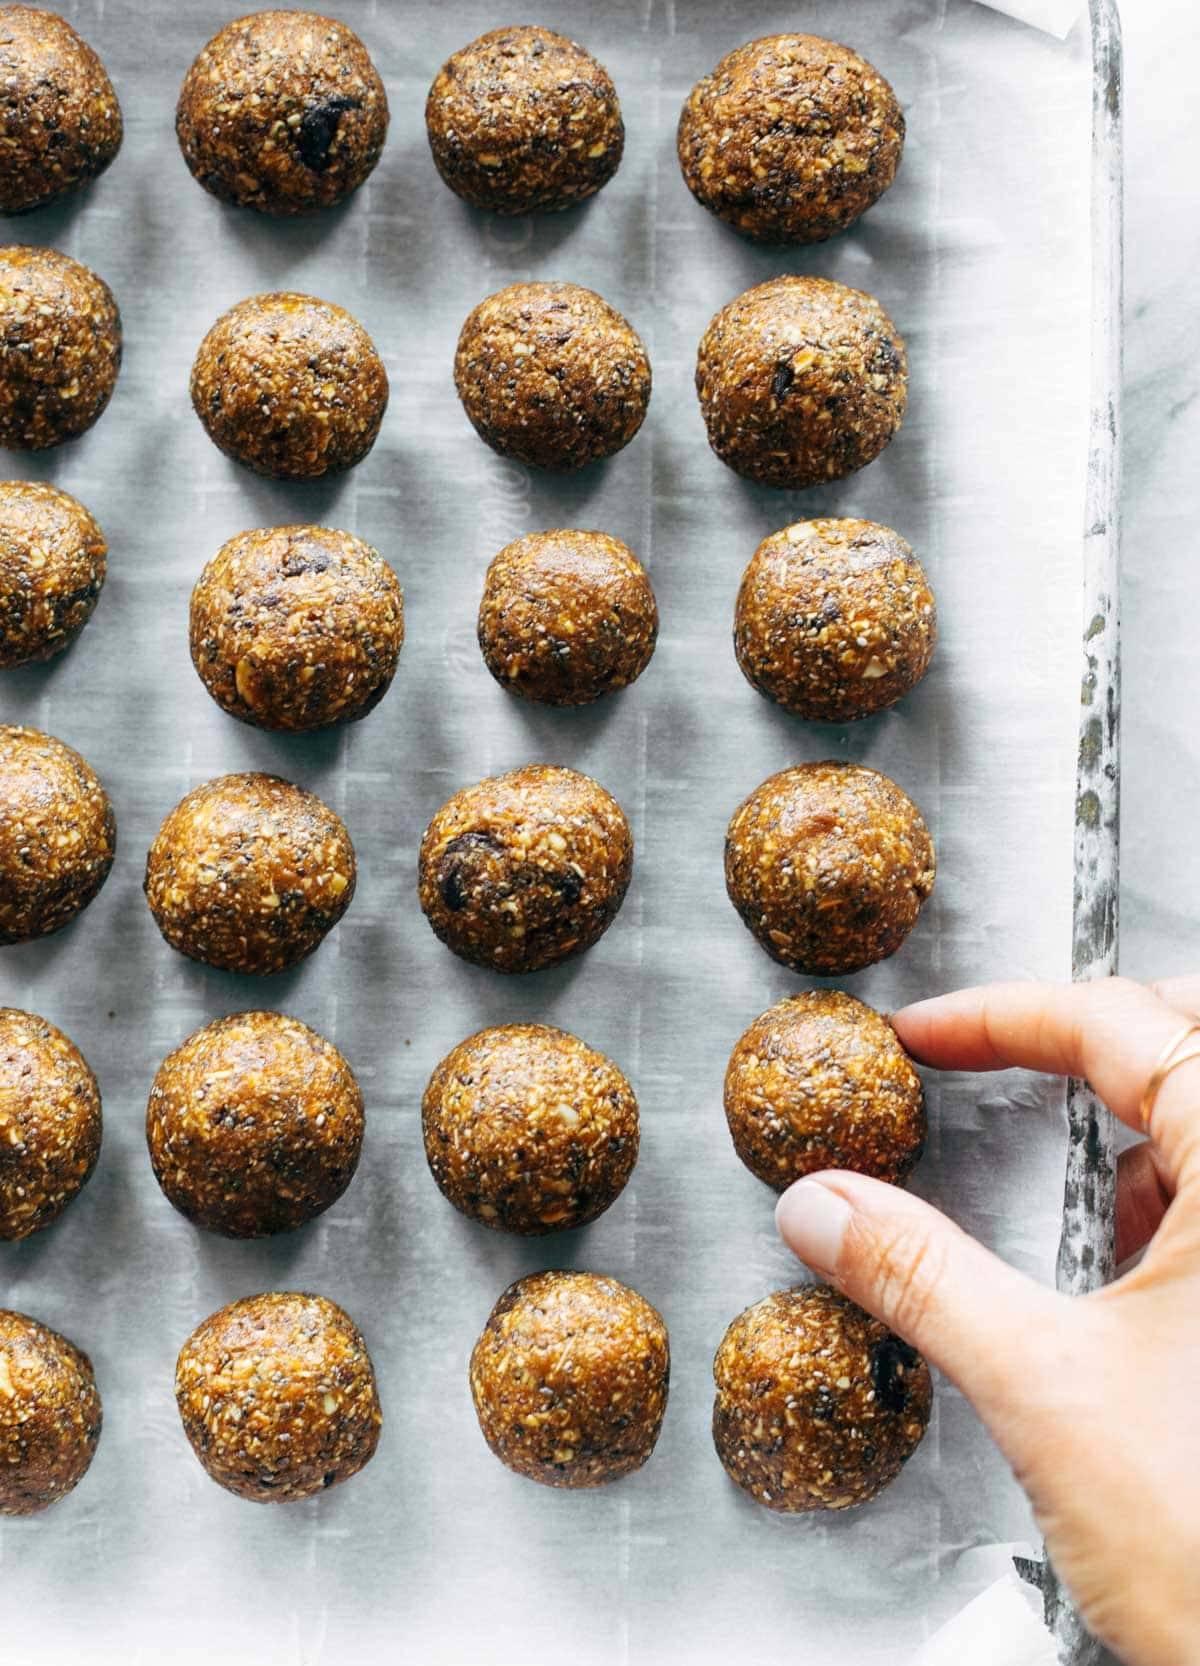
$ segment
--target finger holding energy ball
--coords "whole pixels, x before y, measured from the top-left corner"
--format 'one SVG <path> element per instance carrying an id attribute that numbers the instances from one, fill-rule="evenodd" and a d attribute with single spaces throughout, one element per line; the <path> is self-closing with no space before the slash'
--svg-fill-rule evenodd
<path id="1" fill-rule="evenodd" d="M 102 1136 L 101 1096 L 95 1076 L 77 1047 L 56 1027 L 40 1016 L 11 1008 L 0 1008 L 0 1241 L 17 1242 L 55 1223 L 90 1179 L 99 1156 Z"/>
<path id="2" fill-rule="evenodd" d="M 55 1504 L 79 1484 L 90 1466 L 100 1438 L 103 1416 L 93 1368 L 87 1355 L 59 1333 L 21 1313 L 0 1309 L 0 1516 L 32 1516 Z"/>
<path id="3" fill-rule="evenodd" d="M 293 1230 L 317 1217 L 338 1200 L 353 1179 L 360 1156 L 364 1130 L 363 1099 L 350 1065 L 334 1045 L 295 1019 L 271 1012 L 252 1011 L 221 1018 L 193 1033 L 159 1067 L 148 1099 L 146 1137 L 156 1179 L 171 1204 L 197 1226 L 235 1238 L 259 1238 Z"/>
<path id="4" fill-rule="evenodd" d="M 473 1351 L 470 1364 L 470 1386 L 481 1430 L 494 1455 L 512 1471 L 542 1485 L 566 1488 L 594 1487 L 617 1480 L 640 1468 L 650 1458 L 660 1432 L 668 1396 L 670 1363 L 667 1329 L 659 1313 L 634 1290 L 607 1276 L 571 1271 L 545 1271 L 518 1280 L 500 1296 Z"/>
<path id="5" fill-rule="evenodd" d="M 115 300 L 106 283 L 87 267 L 51 248 L 11 246 L 0 249 L 0 447 L 20 451 L 46 449 L 80 436 L 94 424 L 106 408 L 114 390 L 122 356 L 121 319 Z"/>
<path id="6" fill-rule="evenodd" d="M 461 1042 L 435 1068 L 422 1099 L 422 1126 L 426 1157 L 438 1189 L 460 1212 L 492 1229 L 532 1236 L 583 1226 L 601 1215 L 620 1195 L 636 1164 L 639 1146 L 638 1105 L 629 1083 L 613 1061 L 563 1030 L 536 1024 L 511 1024 L 485 1029 Z"/>
<path id="7" fill-rule="evenodd" d="M 625 896 L 632 872 L 634 842 L 621 806 L 595 781 L 573 770 L 550 765 L 529 765 L 463 789 L 444 804 L 429 824 L 421 843 L 418 866 L 419 901 L 435 935 L 462 959 L 503 972 L 529 972 L 552 966 L 591 947 L 611 925 Z"/>
<path id="8" fill-rule="evenodd" d="M 454 366 L 455 386 L 469 420 L 485 443 L 502 455 L 528 465 L 558 472 L 570 472 L 616 453 L 631 442 L 644 421 L 651 393 L 651 370 L 643 343 L 626 319 L 595 292 L 570 282 L 515 283 L 484 299 L 467 318 L 459 337 Z"/>
<path id="9" fill-rule="evenodd" d="M 199 184 L 220 200 L 275 215 L 294 215 L 317 211 L 341 202 L 361 186 L 377 165 L 387 136 L 389 113 L 384 85 L 361 39 L 345 24 L 313 12 L 267 9 L 229 23 L 200 51 L 183 81 L 176 113 L 176 132 L 185 162 Z"/>
<path id="10" fill-rule="evenodd" d="M 274 776 L 249 772 L 216 777 L 189 792 L 164 820 L 147 856 L 144 890 L 154 918 L 166 942 L 190 958 L 224 970 L 265 976 L 292 968 L 313 952 L 342 917 L 353 898 L 356 880 L 355 852 L 342 820 L 312 792 Z"/>
<path id="11" fill-rule="evenodd" d="M 16 214 L 37 208 L 91 181 L 107 169 L 119 150 L 123 133 L 121 109 L 108 74 L 96 53 L 60 15 L 44 9 L 15 4 L 0 6 L 0 79 L 5 95 L 0 117 L 0 213 Z"/>
<path id="12" fill-rule="evenodd" d="M 259 1503 L 287 1503 L 311 1497 L 356 1475 L 375 1455 L 383 1417 L 372 1362 L 362 1335 L 350 1317 L 330 1299 L 308 1293 L 270 1292 L 233 1302 L 201 1323 L 181 1349 L 176 1366 L 175 1393 L 184 1431 L 199 1462 L 213 1481 L 241 1498 Z"/>
<path id="13" fill-rule="evenodd" d="M 906 541 L 887 527 L 857 519 L 822 519 L 792 524 L 761 542 L 742 577 L 735 608 L 734 645 L 739 668 L 757 691 L 801 718 L 841 723 L 853 721 L 891 707 L 918 683 L 928 668 L 936 641 L 937 609 L 923 569 Z"/>
<path id="14" fill-rule="evenodd" d="M 695 382 L 711 448 L 737 474 L 767 486 L 804 489 L 848 476 L 871 462 L 890 442 L 901 425 L 907 402 L 907 356 L 903 339 L 875 297 L 824 278 L 792 275 L 771 279 L 739 295 L 713 317 L 699 344 Z"/>
<path id="15" fill-rule="evenodd" d="M 202 341 L 191 372 L 190 390 L 193 406 L 210 439 L 222 452 L 260 475 L 283 480 L 307 480 L 344 471 L 362 461 L 375 443 L 388 402 L 388 379 L 371 337 L 347 311 L 332 303 L 295 292 L 269 292 L 248 297 L 221 316 Z"/>
<path id="16" fill-rule="evenodd" d="M 89 621 L 107 575 L 107 543 L 95 519 L 81 503 L 49 483 L 26 481 L 0 481 L 0 670 L 47 660 L 71 645 Z"/>
<path id="17" fill-rule="evenodd" d="M 73 749 L 54 737 L 26 728 L 0 724 L 0 944 L 16 944 L 61 930 L 92 902 L 109 876 L 116 849 L 116 821 L 108 795 L 88 763 Z"/>
<path id="18" fill-rule="evenodd" d="M 893 183 L 903 148 L 906 123 L 892 88 L 872 65 L 845 46 L 806 34 L 779 34 L 755 40 L 733 49 L 695 85 L 682 110 L 677 135 L 678 156 L 685 183 L 702 205 L 741 234 L 761 243 L 804 244 L 822 241 L 852 225 Z"/>
<path id="19" fill-rule="evenodd" d="M 403 594 L 395 573 L 374 548 L 348 532 L 316 526 L 286 526 L 243 532 L 227 541 L 202 573 L 191 596 L 189 637 L 192 661 L 210 696 L 230 715 L 262 729 L 301 732 L 364 718 L 385 695 L 394 676 L 404 636 Z"/>
<path id="20" fill-rule="evenodd" d="M 724 1106 L 735 1151 L 751 1173 L 780 1192 L 805 1175 L 832 1168 L 848 1169 L 894 1183 L 904 1182 L 923 1152 L 928 1127 L 922 1082 L 886 1018 L 840 990 L 814 989 L 783 1000 L 755 1019 L 734 1045 L 725 1077 Z"/>
<path id="21" fill-rule="evenodd" d="M 743 922 L 773 959 L 809 976 L 833 976 L 854 972 L 892 955 L 904 942 L 934 886 L 936 861 L 932 840 L 919 810 L 895 782 L 868 767 L 830 760 L 787 768 L 764 781 L 734 812 L 725 835 L 725 875 L 728 894 Z"/>
<path id="22" fill-rule="evenodd" d="M 616 91 L 607 72 L 582 46 L 555 31 L 535 26 L 517 26 L 493 30 L 453 54 L 441 68 L 430 89 L 424 114 L 433 160 L 445 184 L 473 206 L 508 215 L 563 210 L 597 193 L 617 171 L 624 148 L 624 128 Z"/>

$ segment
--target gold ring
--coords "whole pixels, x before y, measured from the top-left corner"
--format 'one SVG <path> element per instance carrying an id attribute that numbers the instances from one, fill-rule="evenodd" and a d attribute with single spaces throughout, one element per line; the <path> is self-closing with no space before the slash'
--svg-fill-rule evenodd
<path id="1" fill-rule="evenodd" d="M 1166 1077 L 1177 1068 L 1200 1057 L 1200 1045 L 1183 1052 L 1178 1051 L 1191 1036 L 1200 1034 L 1200 1023 L 1192 1022 L 1184 1026 L 1163 1048 L 1142 1093 L 1139 1106 L 1140 1118 L 1143 1129 L 1149 1134 L 1151 1117 L 1157 1096 Z"/>

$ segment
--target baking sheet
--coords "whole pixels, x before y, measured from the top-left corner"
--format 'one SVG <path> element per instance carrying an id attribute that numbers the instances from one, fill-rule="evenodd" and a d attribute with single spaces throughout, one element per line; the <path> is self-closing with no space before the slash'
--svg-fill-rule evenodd
<path id="1" fill-rule="evenodd" d="M 0 1253 L 0 1299 L 63 1330 L 92 1354 L 106 1404 L 105 1433 L 87 1483 L 47 1516 L 0 1523 L 1 1659 L 326 1665 L 382 1660 L 487 1665 L 804 1658 L 895 1665 L 996 1571 L 982 1546 L 1035 1539 L 1027 1505 L 963 1399 L 942 1383 L 929 1436 L 900 1479 L 870 1509 L 831 1519 L 777 1519 L 728 1484 L 708 1440 L 712 1353 L 728 1320 L 799 1272 L 773 1235 L 770 1195 L 733 1157 L 720 1105 L 727 1051 L 751 1017 L 803 983 L 771 963 L 739 924 L 722 891 L 721 840 L 730 810 L 768 773 L 804 758 L 851 757 L 890 772 L 925 809 L 940 850 L 939 888 L 902 952 L 845 985 L 880 1007 L 988 976 L 1068 976 L 1081 528 L 1087 439 L 1089 56 L 1082 27 L 1062 44 L 963 0 L 812 0 L 803 8 L 653 0 L 544 3 L 538 17 L 587 41 L 615 75 L 629 132 L 621 173 L 588 207 L 557 218 L 500 222 L 466 209 L 437 181 L 423 140 L 423 96 L 445 55 L 503 18 L 489 5 L 338 2 L 383 72 L 394 114 L 382 166 L 353 203 L 314 222 L 285 224 L 222 208 L 191 183 L 171 135 L 174 99 L 187 62 L 232 10 L 197 0 L 95 0 L 63 9 L 106 59 L 126 111 L 126 145 L 112 171 L 85 197 L 10 223 L 10 238 L 58 246 L 100 270 L 123 306 L 127 357 L 110 411 L 86 439 L 47 456 L 6 458 L 11 475 L 52 479 L 93 508 L 110 540 L 110 578 L 93 622 L 67 657 L 0 682 L 0 713 L 78 745 L 111 789 L 121 830 L 117 864 L 98 902 L 64 935 L 0 955 L 0 1000 L 42 1012 L 74 1037 L 101 1077 L 107 1128 L 98 1175 L 57 1229 Z M 144 1099 L 161 1056 L 208 1018 L 257 1004 L 296 1013 L 346 1050 L 368 1096 L 368 1136 L 361 1173 L 342 1202 L 306 1231 L 265 1244 L 231 1244 L 194 1232 L 157 1192 L 143 1146 Z M 907 111 L 910 136 L 898 185 L 851 234 L 815 250 L 761 252 L 741 243 L 691 202 L 673 159 L 675 115 L 692 81 L 738 40 L 796 25 L 851 42 L 890 76 Z M 560 1023 L 611 1054 L 633 1079 L 643 1110 L 643 1156 L 623 1199 L 586 1231 L 524 1244 L 472 1227 L 439 1197 L 420 1152 L 419 1097 L 432 1065 L 471 1029 L 513 1018 Z M 380 547 L 405 583 L 409 634 L 394 690 L 364 725 L 316 738 L 267 737 L 230 721 L 206 697 L 186 656 L 186 598 L 203 562 L 238 529 L 306 519 L 349 527 Z M 912 400 L 901 436 L 869 470 L 826 491 L 775 494 L 740 482 L 709 454 L 691 384 L 695 344 L 711 313 L 741 289 L 785 269 L 828 275 L 877 292 L 909 340 Z M 496 1464 L 477 1433 L 466 1384 L 466 1357 L 495 1296 L 514 1276 L 553 1264 L 606 1271 L 635 1285 L 665 1313 L 674 1348 L 671 1402 L 658 1452 L 639 1474 L 608 1490 L 574 1495 L 533 1487 Z M 580 962 L 518 981 L 461 965 L 429 933 L 415 901 L 415 851 L 427 818 L 458 785 L 530 760 L 567 763 L 595 775 L 627 808 L 638 840 L 634 884 L 616 925 Z M 352 1484 L 300 1507 L 257 1510 L 212 1486 L 186 1448 L 171 1396 L 174 1355 L 197 1321 L 237 1295 L 295 1286 L 328 1293 L 363 1325 L 379 1372 L 387 1425 L 376 1461 Z M 741 567 L 766 532 L 812 513 L 858 513 L 896 525 L 925 559 L 939 602 L 942 638 L 930 676 L 897 712 L 849 729 L 800 724 L 759 700 L 737 671 L 728 638 Z M 262 983 L 189 964 L 162 944 L 139 894 L 144 853 L 164 813 L 197 781 L 250 766 L 287 774 L 322 794 L 345 818 L 360 854 L 360 890 L 343 924 L 302 969 Z M 656 389 L 642 436 L 610 464 L 558 481 L 496 458 L 475 440 L 456 402 L 449 369 L 460 321 L 480 296 L 513 280 L 546 277 L 586 282 L 626 313 L 648 342 Z M 301 288 L 347 305 L 376 337 L 392 381 L 392 405 L 371 458 L 340 481 L 301 487 L 256 480 L 213 450 L 189 409 L 186 374 L 204 330 L 234 300 L 272 286 Z M 652 572 L 664 624 L 656 659 L 636 687 L 596 709 L 564 714 L 518 705 L 491 682 L 473 640 L 485 561 L 517 533 L 554 525 L 601 526 L 630 542 Z M 1056 1087 L 1015 1076 L 930 1081 L 932 1138 L 915 1186 L 1015 1263 L 1050 1280 L 1060 1222 L 1064 1111 Z"/>

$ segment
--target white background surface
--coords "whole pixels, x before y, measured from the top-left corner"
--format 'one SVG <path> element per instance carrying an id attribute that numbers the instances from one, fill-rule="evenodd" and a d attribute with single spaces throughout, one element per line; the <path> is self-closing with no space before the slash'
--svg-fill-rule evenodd
<path id="1" fill-rule="evenodd" d="M 774 767 L 836 751 L 880 764 L 913 790 L 939 835 L 943 875 L 925 922 L 902 955 L 852 985 L 882 1005 L 969 978 L 1065 970 L 1072 708 L 1056 691 L 1076 679 L 1071 425 L 1079 418 L 1070 305 L 1079 301 L 1087 121 L 1048 170 L 1033 167 L 1063 136 L 1052 87 L 1078 83 L 1079 52 L 951 0 L 961 52 L 934 38 L 937 4 L 808 6 L 803 26 L 852 39 L 894 77 L 912 132 L 901 184 L 855 233 L 794 263 L 877 290 L 910 340 L 913 408 L 901 439 L 870 472 L 818 499 L 747 490 L 707 455 L 689 384 L 693 343 L 716 305 L 792 261 L 746 249 L 690 203 L 672 157 L 669 133 L 686 86 L 736 39 L 797 23 L 791 8 L 713 6 L 703 41 L 691 5 L 544 6 L 606 59 L 623 94 L 631 140 L 621 174 L 588 211 L 526 230 L 468 214 L 435 180 L 420 127 L 424 89 L 445 53 L 499 19 L 481 4 L 443 7 L 422 31 L 404 29 L 399 6 L 342 3 L 386 72 L 394 127 L 380 172 L 349 209 L 310 226 L 279 225 L 221 209 L 187 180 L 169 125 L 185 63 L 229 12 L 191 2 L 149 34 L 131 3 L 67 8 L 110 65 L 126 108 L 126 151 L 91 195 L 16 228 L 95 263 L 125 308 L 128 358 L 112 411 L 81 445 L 15 470 L 56 479 L 95 508 L 112 544 L 110 583 L 92 627 L 61 665 L 6 681 L 4 713 L 76 740 L 113 788 L 123 839 L 113 880 L 76 930 L 0 963 L 0 999 L 44 1010 L 78 1040 L 102 1077 L 108 1122 L 102 1171 L 60 1229 L 0 1261 L 2 1299 L 68 1329 L 97 1359 L 109 1420 L 90 1481 L 52 1517 L 0 1527 L 0 1582 L 23 1593 L 3 1657 L 178 1658 L 324 1663 L 360 1658 L 463 1661 L 769 1658 L 802 1642 L 818 1658 L 891 1662 L 977 1588 L 969 1546 L 1027 1532 L 1027 1511 L 961 1400 L 944 1389 L 923 1453 L 872 1511 L 826 1523 L 773 1519 L 729 1488 L 707 1446 L 708 1361 L 726 1320 L 793 1272 L 770 1232 L 770 1199 L 730 1155 L 718 1107 L 723 1057 L 745 1021 L 794 984 L 755 949 L 720 894 L 719 837 L 732 803 Z M 363 1170 L 347 1200 L 307 1234 L 257 1247 L 197 1238 L 156 1193 L 140 1139 L 145 1092 L 159 1058 L 199 1021 L 248 1004 L 279 1004 L 340 1041 L 361 1074 L 372 1118 Z M 441 1203 L 420 1158 L 416 1104 L 429 1067 L 470 1027 L 535 1014 L 577 1030 L 627 1068 L 643 1102 L 645 1152 L 630 1192 L 586 1234 L 526 1247 L 472 1229 Z M 394 560 L 408 593 L 410 637 L 395 690 L 352 734 L 290 743 L 232 725 L 206 699 L 185 658 L 186 595 L 202 561 L 241 526 L 307 517 L 355 527 Z M 491 1301 L 509 1277 L 559 1260 L 626 1276 L 665 1311 L 676 1348 L 672 1404 L 659 1453 L 639 1477 L 600 1495 L 535 1491 L 494 1464 L 478 1440 L 464 1386 L 465 1355 Z M 535 756 L 589 768 L 626 803 L 640 844 L 634 891 L 604 944 L 574 968 L 514 984 L 458 965 L 433 941 L 416 910 L 411 864 L 424 820 L 455 785 Z M 377 1462 L 346 1489 L 293 1511 L 256 1511 L 210 1486 L 185 1450 L 169 1391 L 174 1352 L 198 1318 L 232 1296 L 288 1282 L 324 1289 L 363 1323 L 379 1368 L 389 1425 Z M 891 518 L 925 556 L 942 607 L 943 643 L 931 679 L 899 713 L 848 734 L 798 729 L 755 699 L 732 666 L 727 623 L 737 577 L 758 536 L 817 508 Z M 255 986 L 187 965 L 160 944 L 139 896 L 140 863 L 159 818 L 189 784 L 232 767 L 272 767 L 312 785 L 344 813 L 364 859 L 360 895 L 329 945 L 293 977 Z M 448 369 L 458 322 L 480 294 L 516 277 L 563 275 L 594 284 L 645 333 L 657 380 L 647 431 L 605 471 L 559 483 L 530 479 L 479 448 L 455 405 Z M 392 375 L 393 403 L 377 451 L 342 483 L 299 490 L 254 480 L 209 448 L 185 401 L 186 371 L 204 328 L 243 293 L 287 283 L 345 302 L 375 334 Z M 610 709 L 567 717 L 512 707 L 484 674 L 471 638 L 482 564 L 508 536 L 553 521 L 607 525 L 647 559 L 665 616 L 661 648 L 645 679 Z M 948 1083 L 932 1096 L 936 1132 L 918 1184 L 1016 1261 L 1048 1270 L 1058 1201 L 1057 1106 L 1029 1085 Z M 1126 967 L 1153 951 L 1139 863 L 1167 907 L 1160 813 L 1136 824 L 1138 726 L 1149 726 L 1141 616 L 1178 626 L 1165 558 L 1133 593 L 1127 632 Z M 1181 240 L 1186 216 L 1157 156 L 1158 228 Z M 1181 317 L 1172 354 L 1156 337 L 1153 373 L 1183 399 Z M 1185 662 L 1156 646 L 1149 663 L 1179 675 L 1174 711 L 1187 711 Z M 1137 560 L 1137 515 L 1170 512 L 1146 494 L 1131 501 L 1127 569 Z M 650 91 L 670 16 L 678 23 L 657 102 Z M 1018 316 L 1028 357 L 1021 376 L 1007 349 Z"/>

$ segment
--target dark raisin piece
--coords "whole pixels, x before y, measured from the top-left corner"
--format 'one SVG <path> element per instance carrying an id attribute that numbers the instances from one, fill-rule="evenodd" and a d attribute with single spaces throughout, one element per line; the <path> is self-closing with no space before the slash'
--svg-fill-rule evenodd
<path id="1" fill-rule="evenodd" d="M 888 1335 L 871 1350 L 870 1364 L 871 1378 L 880 1404 L 889 1412 L 901 1414 L 907 1405 L 908 1391 L 906 1372 L 916 1364 L 919 1357 L 915 1349 L 896 1336 Z"/>
<path id="2" fill-rule="evenodd" d="M 342 115 L 347 111 L 359 107 L 359 101 L 343 95 L 335 95 L 305 110 L 297 134 L 297 147 L 303 164 L 314 172 L 323 172 L 330 164 L 330 153 Z"/>

